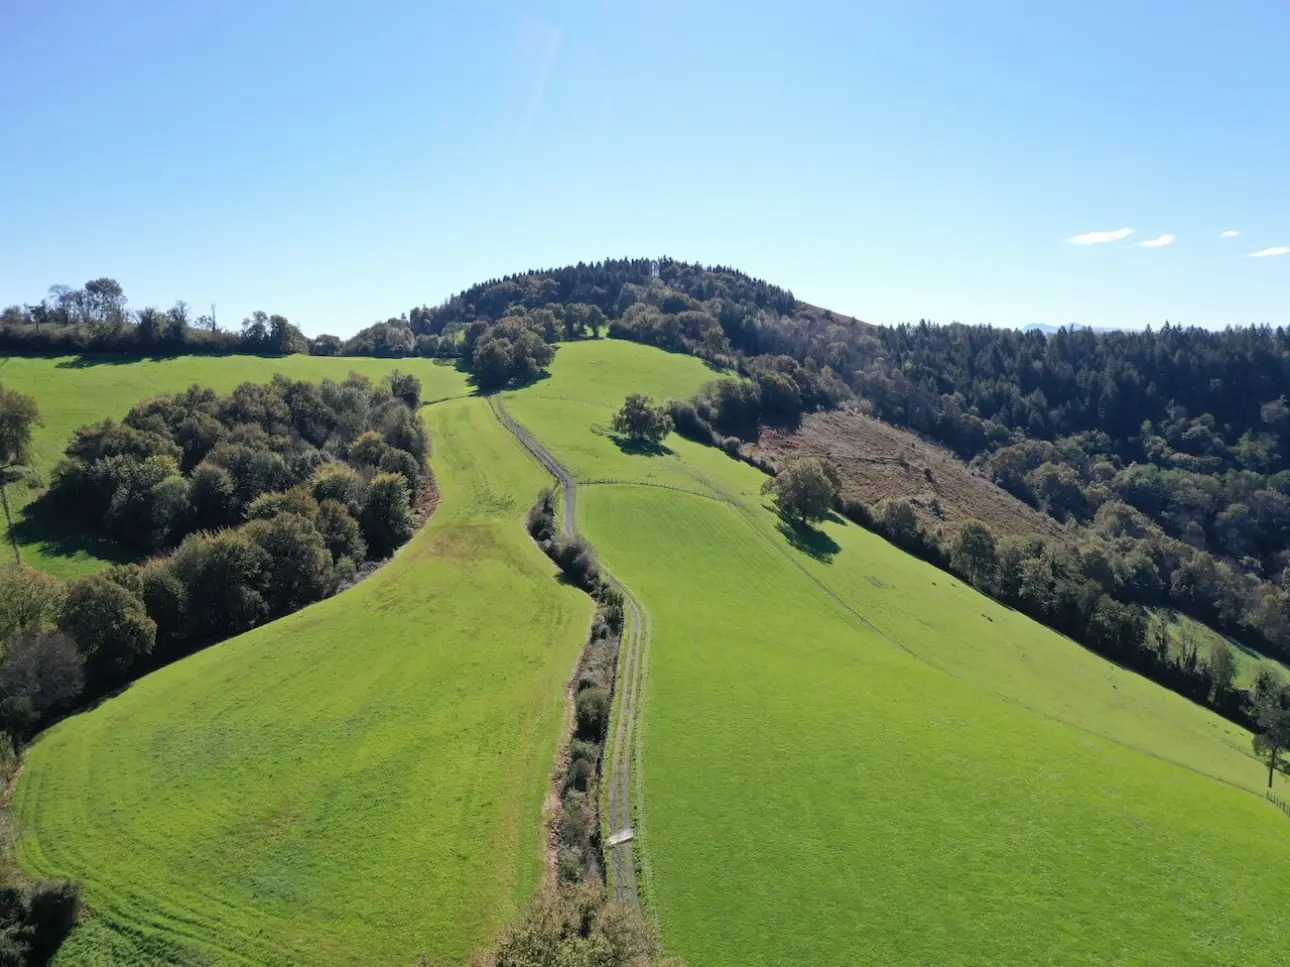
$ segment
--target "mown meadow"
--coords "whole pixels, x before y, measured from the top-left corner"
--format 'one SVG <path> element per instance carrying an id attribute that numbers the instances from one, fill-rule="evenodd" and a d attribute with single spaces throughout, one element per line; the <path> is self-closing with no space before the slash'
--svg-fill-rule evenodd
<path id="1" fill-rule="evenodd" d="M 496 421 L 484 400 L 474 397 L 425 408 L 442 502 L 430 522 L 389 564 L 353 589 L 162 669 L 94 708 L 54 726 L 33 745 L 14 798 L 19 860 L 28 873 L 81 879 L 92 916 L 63 945 L 59 964 L 413 964 L 424 951 L 432 964 L 461 964 L 531 892 L 542 874 L 542 808 L 563 714 L 563 688 L 586 635 L 593 604 L 584 594 L 555 580 L 555 569 L 523 531 L 523 513 L 546 479 L 542 470 Z"/>
<path id="2" fill-rule="evenodd" d="M 61 532 L 22 512 L 39 491 L 77 428 L 109 418 L 119 420 L 139 401 L 159 394 L 180 392 L 195 384 L 224 393 L 245 382 L 264 383 L 278 373 L 302 380 L 342 379 L 352 370 L 378 380 L 396 368 L 415 374 L 422 382 L 422 400 L 434 400 L 465 395 L 468 391 L 465 374 L 446 362 L 415 358 L 397 360 L 353 357 L 339 358 L 298 354 L 280 357 L 235 355 L 227 356 L 182 356 L 154 359 L 104 356 L 34 357 L 11 356 L 0 362 L 0 383 L 36 398 L 44 424 L 34 430 L 32 464 L 11 476 L 5 487 L 14 525 L 12 536 L 7 522 L 0 516 L 5 560 L 12 560 L 14 539 L 25 564 L 65 577 L 87 573 L 119 561 L 120 549 L 74 532 Z"/>
<path id="3" fill-rule="evenodd" d="M 585 344 L 561 349 L 549 379 L 508 397 L 508 409 L 579 477 L 579 526 L 652 614 L 653 628 L 635 816 L 645 881 L 667 948 L 693 967 L 795 963 L 918 964 L 1273 964 L 1281 960 L 1277 918 L 1290 893 L 1277 871 L 1290 859 L 1290 822 L 1260 796 L 1265 775 L 1243 730 L 1132 673 L 1122 670 L 840 518 L 806 533 L 781 526 L 760 495 L 761 472 L 672 435 L 661 453 L 631 452 L 603 430 L 626 392 L 685 396 L 714 373 L 678 373 L 665 353 L 619 344 Z"/>

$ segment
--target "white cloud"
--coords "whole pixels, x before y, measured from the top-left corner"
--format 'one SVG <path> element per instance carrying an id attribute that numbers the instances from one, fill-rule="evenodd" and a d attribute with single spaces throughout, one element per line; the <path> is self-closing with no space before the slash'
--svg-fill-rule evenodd
<path id="1" fill-rule="evenodd" d="M 1219 238 L 1222 239 L 1234 238 L 1239 236 L 1240 232 L 1236 230 L 1227 230 L 1220 233 Z"/>
<path id="2" fill-rule="evenodd" d="M 1166 233 L 1155 238 L 1138 243 L 1139 247 L 1150 248 L 1155 248 L 1164 247 L 1172 244 L 1176 237 L 1174 234 Z"/>
<path id="3" fill-rule="evenodd" d="M 1258 258 L 1274 256 L 1278 256 L 1290 254 L 1290 245 L 1283 245 L 1264 249 L 1250 254 L 1250 258 Z"/>
<path id="4" fill-rule="evenodd" d="M 1069 244 L 1084 245 L 1101 244 L 1121 240 L 1133 234 L 1133 229 L 1127 227 L 1109 231 L 1097 231 L 1082 233 L 1066 239 Z"/>

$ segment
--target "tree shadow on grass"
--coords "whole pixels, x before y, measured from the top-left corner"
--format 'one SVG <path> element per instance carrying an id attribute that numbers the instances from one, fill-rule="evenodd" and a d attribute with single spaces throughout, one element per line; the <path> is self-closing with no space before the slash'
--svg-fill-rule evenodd
<path id="1" fill-rule="evenodd" d="M 611 433 L 611 438 L 623 454 L 651 456 L 665 456 L 674 454 L 673 450 L 661 443 L 644 440 L 636 440 Z"/>
<path id="2" fill-rule="evenodd" d="M 21 517 L 15 520 L 10 534 L 20 545 L 37 546 L 44 555 L 59 557 L 71 557 L 81 553 L 112 564 L 135 563 L 140 557 L 121 545 L 90 533 L 82 526 L 61 517 L 37 499 L 24 509 Z"/>
<path id="3" fill-rule="evenodd" d="M 830 563 L 841 548 L 828 534 L 799 522 L 785 520 L 781 518 L 777 526 L 779 531 L 794 548 L 824 563 Z"/>

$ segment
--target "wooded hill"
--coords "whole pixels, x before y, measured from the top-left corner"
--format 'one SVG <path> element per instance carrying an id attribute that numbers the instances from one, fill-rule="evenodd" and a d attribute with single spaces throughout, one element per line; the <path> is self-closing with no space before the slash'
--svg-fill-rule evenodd
<path id="1" fill-rule="evenodd" d="M 1172 326 L 1141 332 L 1059 331 L 1056 335 L 956 325 L 869 326 L 798 301 L 790 291 L 729 268 L 660 259 L 617 259 L 518 273 L 472 286 L 434 307 L 422 306 L 369 327 L 347 341 L 325 336 L 308 341 L 313 354 L 472 356 L 484 333 L 506 316 L 509 328 L 534 332 L 548 342 L 608 334 L 730 365 L 757 378 L 756 397 L 732 401 L 715 419 L 721 432 L 749 440 L 763 422 L 793 426 L 801 414 L 851 401 L 859 410 L 943 444 L 1012 494 L 1056 520 L 1094 528 L 1115 551 L 1106 573 L 1092 578 L 1118 599 L 1137 605 L 1169 604 L 1262 649 L 1290 658 L 1290 597 L 1285 576 L 1290 560 L 1290 408 L 1281 394 L 1290 381 L 1290 337 L 1283 328 L 1254 327 L 1216 332 Z M 195 351 L 287 351 L 304 348 L 288 320 L 258 312 L 243 322 L 242 334 L 197 332 L 185 309 L 127 311 L 120 287 L 102 278 L 77 291 L 58 286 L 38 305 L 11 307 L 1 315 L 0 348 L 184 352 L 190 338 Z M 497 340 L 489 340 L 488 369 L 520 379 L 528 356 L 508 370 Z"/>

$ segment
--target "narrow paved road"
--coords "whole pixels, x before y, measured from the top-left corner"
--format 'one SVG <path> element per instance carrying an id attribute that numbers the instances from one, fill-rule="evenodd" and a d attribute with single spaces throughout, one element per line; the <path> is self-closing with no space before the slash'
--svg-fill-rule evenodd
<path id="1" fill-rule="evenodd" d="M 631 790 L 635 729 L 646 677 L 650 626 L 648 613 L 628 589 L 602 567 L 602 574 L 623 596 L 626 607 L 626 626 L 615 685 L 617 712 L 611 727 L 613 737 L 608 761 L 602 764 L 602 781 L 607 781 L 610 834 L 631 828 Z M 577 484 L 571 474 L 519 424 L 513 420 L 498 397 L 493 395 L 488 401 L 498 419 L 555 478 L 563 490 L 562 532 L 568 537 L 577 536 L 575 513 Z M 629 840 L 609 848 L 608 864 L 612 866 L 615 897 L 621 903 L 640 909 L 633 843 Z"/>

